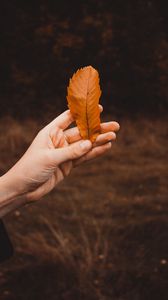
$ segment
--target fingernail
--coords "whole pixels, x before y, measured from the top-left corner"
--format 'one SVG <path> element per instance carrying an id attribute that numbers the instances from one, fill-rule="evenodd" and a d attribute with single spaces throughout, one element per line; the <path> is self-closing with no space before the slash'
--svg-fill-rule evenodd
<path id="1" fill-rule="evenodd" d="M 116 139 L 116 135 L 115 132 L 112 132 L 113 138 Z"/>
<path id="2" fill-rule="evenodd" d="M 92 144 L 91 143 L 89 140 L 85 140 L 80 143 L 80 147 L 84 150 L 90 149 Z"/>
<path id="3" fill-rule="evenodd" d="M 117 131 L 121 130 L 120 129 L 120 126 L 118 122 L 117 124 Z"/>

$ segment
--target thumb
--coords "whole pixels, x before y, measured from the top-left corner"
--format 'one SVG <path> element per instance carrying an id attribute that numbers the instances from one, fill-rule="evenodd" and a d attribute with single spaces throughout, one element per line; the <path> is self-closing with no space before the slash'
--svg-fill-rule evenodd
<path id="1" fill-rule="evenodd" d="M 75 159 L 80 157 L 89 151 L 92 147 L 92 145 L 91 141 L 87 140 L 83 140 L 74 143 L 66 147 L 55 149 L 51 150 L 53 151 L 53 156 L 54 162 L 56 162 L 58 164 L 62 163 L 66 161 Z"/>

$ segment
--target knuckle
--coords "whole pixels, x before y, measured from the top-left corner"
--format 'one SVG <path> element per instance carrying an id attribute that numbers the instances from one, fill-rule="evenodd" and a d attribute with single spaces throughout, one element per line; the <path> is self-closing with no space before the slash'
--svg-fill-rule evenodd
<path id="1" fill-rule="evenodd" d="M 58 134 L 60 129 L 59 128 L 59 127 L 55 125 L 55 126 L 50 129 L 49 133 L 50 137 L 52 137 Z"/>

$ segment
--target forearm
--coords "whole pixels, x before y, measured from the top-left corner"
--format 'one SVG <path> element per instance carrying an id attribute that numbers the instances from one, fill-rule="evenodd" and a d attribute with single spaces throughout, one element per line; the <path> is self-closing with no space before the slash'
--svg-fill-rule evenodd
<path id="1" fill-rule="evenodd" d="M 13 186 L 13 182 L 10 179 L 10 175 L 9 177 L 6 173 L 4 176 L 0 177 L 0 217 L 2 217 L 9 213 L 10 212 L 26 204 L 26 197 L 23 195 L 18 194 L 16 190 Z"/>

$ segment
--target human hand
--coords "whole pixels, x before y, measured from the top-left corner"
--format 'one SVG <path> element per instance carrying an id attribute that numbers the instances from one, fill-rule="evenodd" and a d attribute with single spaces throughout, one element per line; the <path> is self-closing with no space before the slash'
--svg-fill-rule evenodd
<path id="1" fill-rule="evenodd" d="M 93 145 L 89 140 L 82 140 L 77 127 L 67 129 L 70 124 L 74 121 L 69 110 L 67 110 L 40 131 L 37 135 L 28 149 L 19 161 L 4 175 L 10 183 L 10 188 L 15 192 L 15 196 L 25 195 L 27 202 L 34 201 L 42 197 L 50 191 L 62 180 L 69 174 L 72 168 L 82 163 L 102 155 L 109 149 L 111 148 L 111 141 L 116 139 L 116 134 L 113 132 L 119 130 L 119 124 L 116 122 L 101 123 L 101 133 L 97 138 Z M 100 109 L 102 112 L 102 108 L 100 105 Z"/>

